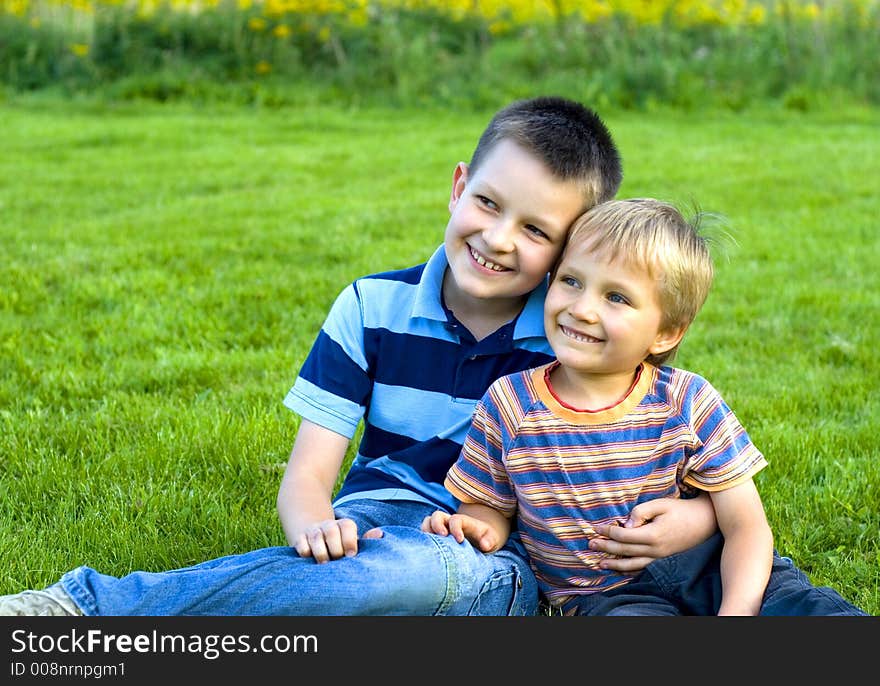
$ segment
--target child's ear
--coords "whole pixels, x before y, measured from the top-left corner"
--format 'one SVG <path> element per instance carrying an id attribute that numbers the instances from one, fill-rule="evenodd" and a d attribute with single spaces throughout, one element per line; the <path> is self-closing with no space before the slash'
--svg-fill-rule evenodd
<path id="1" fill-rule="evenodd" d="M 449 204 L 449 211 L 453 212 L 456 205 L 464 190 L 466 184 L 468 171 L 468 165 L 464 162 L 459 162 L 454 170 L 452 188 Z"/>
<path id="2" fill-rule="evenodd" d="M 653 343 L 648 350 L 649 354 L 654 355 L 659 355 L 669 351 L 680 343 L 687 329 L 687 326 L 673 326 L 659 332 L 656 337 Z"/>

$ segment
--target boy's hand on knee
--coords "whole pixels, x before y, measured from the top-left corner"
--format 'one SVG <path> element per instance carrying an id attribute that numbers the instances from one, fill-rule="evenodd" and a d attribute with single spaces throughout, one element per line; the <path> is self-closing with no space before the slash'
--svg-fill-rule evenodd
<path id="1" fill-rule="evenodd" d="M 354 521 L 350 519 L 329 519 L 317 523 L 305 529 L 297 538 L 294 547 L 299 555 L 303 557 L 313 557 L 316 563 L 322 563 L 348 556 L 356 555 L 358 551 L 357 527 Z"/>

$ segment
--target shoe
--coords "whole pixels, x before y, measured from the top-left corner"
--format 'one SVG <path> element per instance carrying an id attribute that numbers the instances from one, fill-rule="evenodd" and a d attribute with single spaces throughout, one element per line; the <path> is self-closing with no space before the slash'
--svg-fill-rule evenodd
<path id="1" fill-rule="evenodd" d="M 56 583 L 43 590 L 26 590 L 15 594 L 0 596 L 0 616 L 81 616 L 83 613 L 73 600 L 62 588 L 60 583 Z"/>

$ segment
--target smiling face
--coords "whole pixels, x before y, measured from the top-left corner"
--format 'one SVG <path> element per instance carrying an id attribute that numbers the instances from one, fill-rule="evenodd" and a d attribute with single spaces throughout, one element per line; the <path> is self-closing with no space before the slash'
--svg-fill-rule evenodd
<path id="1" fill-rule="evenodd" d="M 455 170 L 449 208 L 451 213 L 444 239 L 451 277 L 443 284 L 447 304 L 454 302 L 476 311 L 489 304 L 496 310 L 503 308 L 509 309 L 511 317 L 518 313 L 527 296 L 545 277 L 560 253 L 570 225 L 585 207 L 584 191 L 576 181 L 559 181 L 538 158 L 513 142 L 505 140 L 498 143 L 472 175 L 463 162 Z"/>
<path id="2" fill-rule="evenodd" d="M 548 339 L 560 363 L 575 376 L 620 377 L 620 385 L 625 389 L 632 380 L 633 371 L 650 355 L 663 352 L 675 346 L 683 334 L 683 330 L 663 331 L 660 326 L 663 319 L 657 279 L 645 267 L 619 258 L 610 260 L 603 250 L 595 251 L 589 243 L 567 249 L 551 282 L 545 303 L 545 328 Z"/>

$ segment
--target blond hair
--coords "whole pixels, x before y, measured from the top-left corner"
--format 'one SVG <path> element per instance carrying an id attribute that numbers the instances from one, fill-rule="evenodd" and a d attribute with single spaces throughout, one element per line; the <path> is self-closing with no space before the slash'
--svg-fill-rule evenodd
<path id="1" fill-rule="evenodd" d="M 662 311 L 661 330 L 666 331 L 678 328 L 685 330 L 691 324 L 707 298 L 714 276 L 714 268 L 707 237 L 700 232 L 700 212 L 690 221 L 686 220 L 676 206 L 647 197 L 604 202 L 587 211 L 575 222 L 570 231 L 566 250 L 587 246 L 593 251 L 602 251 L 612 260 L 619 259 L 644 269 L 657 281 L 660 306 Z M 656 365 L 662 364 L 672 359 L 677 351 L 677 345 L 667 352 L 649 356 L 646 361 Z"/>

